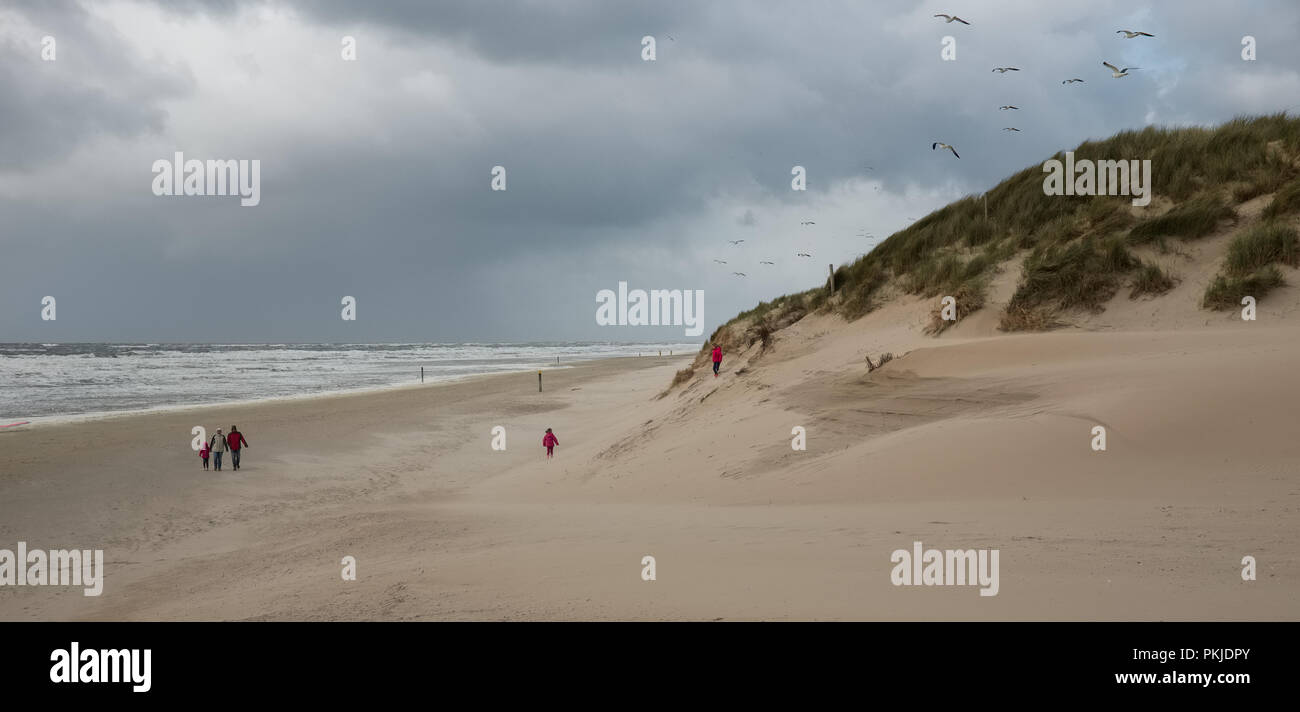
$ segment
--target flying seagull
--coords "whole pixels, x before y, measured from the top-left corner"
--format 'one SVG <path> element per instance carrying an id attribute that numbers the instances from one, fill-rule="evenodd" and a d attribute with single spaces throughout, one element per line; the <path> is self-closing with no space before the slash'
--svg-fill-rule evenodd
<path id="1" fill-rule="evenodd" d="M 991 71 L 999 72 L 1004 74 L 1008 71 L 1021 71 L 1017 68 L 1013 67 L 996 67 Z"/>
<path id="2" fill-rule="evenodd" d="M 723 260 L 716 259 L 712 260 L 716 263 L 723 264 L 727 264 L 727 262 Z"/>
<path id="3" fill-rule="evenodd" d="M 999 110 L 1019 110 L 1019 107 L 1012 105 L 1006 105 L 999 107 Z"/>
<path id="4" fill-rule="evenodd" d="M 812 255 L 807 253 L 801 252 L 795 254 L 797 254 L 797 256 L 804 257 L 812 257 Z"/>
<path id="5" fill-rule="evenodd" d="M 736 246 L 745 241 L 744 239 L 740 239 L 738 240 L 729 240 L 730 243 L 734 246 Z"/>
<path id="6" fill-rule="evenodd" d="M 760 264 L 773 265 L 774 263 L 775 262 L 769 261 L 760 261 Z"/>
<path id="7" fill-rule="evenodd" d="M 1154 35 L 1144 32 L 1139 31 L 1121 30 L 1117 30 L 1116 33 L 1123 33 L 1127 39 L 1131 39 L 1140 36 L 1150 37 L 1154 37 Z"/>
<path id="8" fill-rule="evenodd" d="M 1002 129 L 1004 130 L 1002 131 L 1011 131 L 1020 132 L 1020 129 L 1012 127 L 1006 127 Z"/>
<path id="9" fill-rule="evenodd" d="M 1080 78 L 1073 78 L 1062 81 L 1062 84 L 1080 83 L 1084 83 L 1084 80 Z"/>
<path id="10" fill-rule="evenodd" d="M 945 14 L 939 13 L 941 14 L 936 14 L 932 17 L 940 17 L 945 18 L 947 25 L 955 21 L 967 25 L 972 24 L 958 16 Z"/>
<path id="11" fill-rule="evenodd" d="M 958 158 L 960 158 L 959 154 L 956 151 L 952 146 L 945 143 L 940 142 L 932 143 L 932 150 L 937 150 L 935 149 L 941 148 L 949 150 Z"/>
<path id="12" fill-rule="evenodd" d="M 803 225 L 815 225 L 815 222 L 811 221 L 804 221 L 799 224 Z"/>
<path id="13" fill-rule="evenodd" d="M 733 272 L 733 275 L 735 275 L 743 277 L 748 276 L 744 273 L 740 272 Z"/>
<path id="14" fill-rule="evenodd" d="M 1102 64 L 1112 70 L 1112 76 L 1115 78 L 1122 78 L 1128 76 L 1128 71 L 1136 69 L 1141 69 L 1136 67 L 1124 67 L 1122 70 L 1114 65 L 1103 61 Z"/>

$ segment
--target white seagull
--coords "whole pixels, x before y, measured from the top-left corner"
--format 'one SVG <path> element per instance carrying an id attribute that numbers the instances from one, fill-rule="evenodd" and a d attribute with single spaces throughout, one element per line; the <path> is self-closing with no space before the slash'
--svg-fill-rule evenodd
<path id="1" fill-rule="evenodd" d="M 712 260 L 716 263 L 723 264 L 727 264 L 727 262 L 723 260 L 716 259 Z"/>
<path id="2" fill-rule="evenodd" d="M 939 13 L 941 14 L 936 14 L 932 17 L 938 17 L 945 18 L 947 25 L 955 21 L 967 25 L 972 24 L 958 16 L 945 14 Z"/>
<path id="3" fill-rule="evenodd" d="M 1005 74 L 1008 71 L 1020 71 L 1020 69 L 1013 67 L 996 67 L 991 71 L 998 72 Z"/>
<path id="4" fill-rule="evenodd" d="M 1006 127 L 1002 129 L 1004 130 L 1002 131 L 1011 131 L 1020 132 L 1020 129 L 1012 127 Z"/>
<path id="5" fill-rule="evenodd" d="M 1129 70 L 1141 69 L 1137 67 L 1124 67 L 1122 70 L 1114 65 L 1103 61 L 1102 64 L 1112 70 L 1112 76 L 1115 78 L 1122 78 L 1128 76 Z"/>
<path id="6" fill-rule="evenodd" d="M 1019 110 L 1019 107 L 1012 105 L 1006 105 L 999 107 L 999 110 Z"/>
<path id="7" fill-rule="evenodd" d="M 804 221 L 799 224 L 806 226 L 807 225 L 815 225 L 815 222 L 811 221 Z"/>
<path id="8" fill-rule="evenodd" d="M 803 257 L 812 257 L 812 255 L 808 253 L 800 252 L 795 254 L 798 256 Z"/>
<path id="9" fill-rule="evenodd" d="M 1144 32 L 1139 31 L 1121 30 L 1117 30 L 1116 33 L 1123 33 L 1127 39 L 1131 39 L 1140 36 L 1150 37 L 1154 37 L 1154 35 Z"/>
<path id="10" fill-rule="evenodd" d="M 1083 79 L 1079 78 L 1073 78 L 1065 80 L 1061 82 L 1062 84 L 1081 83 L 1085 83 Z"/>
<path id="11" fill-rule="evenodd" d="M 760 264 L 773 265 L 774 263 L 775 262 L 769 261 L 760 261 Z"/>
<path id="12" fill-rule="evenodd" d="M 743 277 L 748 276 L 744 273 L 740 272 L 733 272 L 733 275 L 735 275 Z"/>
<path id="13" fill-rule="evenodd" d="M 744 239 L 740 239 L 738 240 L 729 240 L 730 243 L 734 246 L 736 246 L 745 241 Z"/>
<path id="14" fill-rule="evenodd" d="M 958 158 L 960 158 L 959 154 L 956 151 L 952 146 L 945 143 L 939 142 L 933 142 L 932 145 L 932 150 L 937 150 L 935 149 L 941 148 L 949 150 Z"/>

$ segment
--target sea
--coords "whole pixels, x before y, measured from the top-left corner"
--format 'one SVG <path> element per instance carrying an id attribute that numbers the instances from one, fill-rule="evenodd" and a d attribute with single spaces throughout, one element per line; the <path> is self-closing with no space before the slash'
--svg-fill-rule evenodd
<path id="1" fill-rule="evenodd" d="M 397 387 L 420 383 L 421 367 L 427 384 L 487 374 L 562 368 L 593 359 L 696 353 L 700 343 L 612 343 L 566 342 L 562 343 L 509 343 L 249 344 L 154 343 L 144 344 L 73 343 L 0 343 L 0 427 L 24 420 L 38 421 L 219 403 L 295 398 Z"/>

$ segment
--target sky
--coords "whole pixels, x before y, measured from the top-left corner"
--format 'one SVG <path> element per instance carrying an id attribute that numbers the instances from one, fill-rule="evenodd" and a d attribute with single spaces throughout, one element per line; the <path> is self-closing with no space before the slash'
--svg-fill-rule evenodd
<path id="1" fill-rule="evenodd" d="M 606 288 L 704 290 L 704 334 L 761 301 L 824 284 L 829 266 L 851 261 L 916 218 L 1091 138 L 1148 125 L 1213 125 L 1237 116 L 1300 110 L 1300 5 L 1293 0 L 1131 2 L 752 0 L 370 2 L 217 0 L 100 2 L 0 1 L 0 342 L 238 342 L 685 341 L 684 326 L 603 326 L 596 323 L 597 293 Z M 233 197 L 154 195 L 154 161 L 185 158 L 260 161 L 260 204 L 246 207 Z M 1141 68 L 1115 80 L 1100 62 Z M 355 320 L 341 319 L 345 295 L 356 298 Z M 806 172 L 806 190 L 791 189 L 795 165 Z M 495 166 L 505 168 L 505 190 L 491 189 Z M 41 318 L 46 295 L 56 299 L 55 319 Z M 1255 60 L 1242 59 L 1245 36 L 1254 37 Z M 930 149 L 935 140 L 953 144 L 961 156 Z M 653 62 L 643 58 L 645 36 L 655 37 Z M 1156 37 L 1122 38 L 1120 28 L 1147 31 Z M 355 60 L 344 59 L 344 36 L 354 38 Z M 960 15 L 970 26 L 932 17 L 939 12 Z"/>

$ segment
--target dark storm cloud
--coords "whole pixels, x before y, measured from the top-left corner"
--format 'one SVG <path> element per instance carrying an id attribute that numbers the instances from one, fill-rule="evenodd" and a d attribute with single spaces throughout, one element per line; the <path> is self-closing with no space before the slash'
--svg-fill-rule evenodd
<path id="1" fill-rule="evenodd" d="M 93 18 L 78 4 L 66 1 L 20 2 L 8 8 L 34 31 L 23 34 L 0 33 L 0 152 L 4 159 L 0 171 L 20 170 L 35 161 L 54 161 L 74 149 L 83 139 L 105 133 L 124 138 L 162 131 L 167 117 L 159 102 L 185 92 L 192 78 L 149 63 L 94 25 Z M 41 61 L 42 39 L 45 35 L 55 39 L 56 62 Z"/>
<path id="2" fill-rule="evenodd" d="M 159 55 L 137 46 L 96 7 L 69 3 L 16 5 L 25 34 L 1 30 L 0 123 L 0 207 L 7 219 L 1 228 L 0 339 L 414 340 L 561 338 L 678 338 L 681 330 L 601 330 L 594 326 L 594 292 L 624 279 L 646 288 L 707 288 L 708 329 L 762 299 L 821 283 L 828 262 L 842 262 L 866 247 L 851 237 L 860 225 L 881 237 L 958 194 L 979 191 L 1065 147 L 1151 122 L 1205 123 L 1284 108 L 1278 96 L 1296 83 L 1298 7 L 1282 0 L 1231 7 L 1208 1 L 1144 6 L 1107 1 L 1076 9 L 1029 1 L 931 9 L 900 3 L 672 2 L 374 2 L 194 2 L 127 5 L 132 11 L 161 12 L 185 43 Z M 175 150 L 196 158 L 260 158 L 263 204 L 246 210 L 212 198 L 156 198 L 148 193 L 149 164 Z M 785 261 L 739 281 L 710 258 Z M 834 198 L 837 186 L 854 177 L 881 182 L 867 197 Z M 60 323 L 34 322 L 42 294 L 60 294 Z M 39 62 L 39 37 L 47 32 L 60 39 L 58 63 Z M 359 297 L 359 322 L 344 325 L 337 315 L 341 295 Z M 1144 67 L 1136 77 L 1113 81 L 1101 60 Z M 339 37 L 357 36 L 359 62 L 338 61 Z M 499 163 L 508 170 L 508 191 L 489 191 L 490 169 Z M 1121 25 L 1150 30 L 1155 40 L 1122 40 L 1113 33 Z M 658 62 L 640 61 L 642 35 L 658 37 Z M 1259 61 L 1240 60 L 1240 37 L 1258 38 Z M 808 169 L 809 192 L 789 190 L 793 165 Z M 928 17 L 941 9 L 973 20 L 961 28 Z M 940 60 L 942 37 L 957 38 L 957 61 Z M 214 45 L 229 61 L 194 68 Z M 963 158 L 929 150 L 935 140 L 956 145 Z M 1024 71 L 998 76 L 989 69 L 1010 63 Z M 796 248 L 818 255 L 806 263 L 792 260 Z M 271 22 L 273 40 L 254 39 Z M 816 217 L 820 230 L 798 227 Z M 1061 86 L 1072 75 L 1087 83 Z"/>

